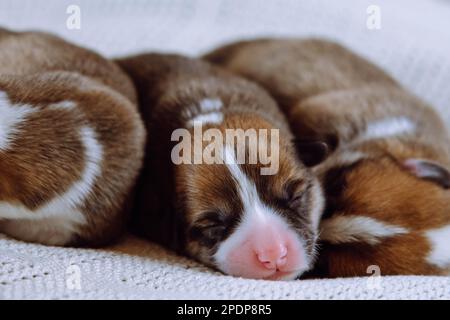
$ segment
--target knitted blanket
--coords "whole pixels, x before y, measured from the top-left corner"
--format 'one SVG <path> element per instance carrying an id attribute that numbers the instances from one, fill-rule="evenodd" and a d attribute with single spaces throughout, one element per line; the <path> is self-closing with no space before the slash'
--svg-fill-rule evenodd
<path id="1" fill-rule="evenodd" d="M 365 56 L 387 70 L 410 90 L 436 107 L 450 126 L 450 60 L 450 2 L 446 0 L 377 0 L 375 10 L 372 1 L 358 0 L 273 1 L 205 0 L 188 1 L 182 0 L 126 0 L 67 1 L 55 0 L 1 0 L 0 5 L 0 25 L 16 30 L 39 29 L 56 33 L 74 42 L 91 48 L 110 57 L 151 50 L 174 51 L 190 55 L 197 55 L 227 41 L 260 36 L 320 36 L 336 40 Z M 81 249 L 48 247 L 20 242 L 0 236 L 0 298 L 95 299 L 199 299 L 203 298 L 216 299 L 450 299 L 450 277 L 387 277 L 370 275 L 360 278 L 279 282 L 240 279 L 222 275 L 146 241 L 127 236 L 116 245 L 102 249 Z M 79 28 L 68 20 L 76 11 L 71 5 L 76 5 L 80 14 Z"/>

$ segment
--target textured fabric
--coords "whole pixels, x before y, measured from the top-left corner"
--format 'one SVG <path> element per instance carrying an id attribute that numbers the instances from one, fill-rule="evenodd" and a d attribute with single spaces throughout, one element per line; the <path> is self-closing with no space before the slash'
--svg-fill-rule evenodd
<path id="1" fill-rule="evenodd" d="M 165 299 L 324 299 L 389 299 L 394 298 L 417 299 L 450 299 L 450 278 L 436 277 L 376 277 L 345 279 L 289 281 L 280 282 L 240 279 L 215 273 L 192 261 L 175 255 L 157 246 L 135 238 L 129 237 L 116 246 L 99 250 L 87 249 L 55 248 L 18 242 L 11 240 L 0 240 L 0 298 L 49 298 L 128 299 L 158 298 Z M 73 282 L 74 277 L 78 277 L 78 284 Z"/>
<path id="2" fill-rule="evenodd" d="M 102 0 L 91 1 L 31 0 L 0 0 L 0 25 L 18 30 L 35 29 L 51 31 L 79 44 L 92 48 L 110 57 L 149 50 L 173 51 L 194 55 L 204 52 L 222 43 L 240 38 L 277 35 L 298 36 L 321 36 L 337 40 L 382 66 L 414 93 L 435 106 L 450 125 L 450 60 L 450 2 L 446 0 L 376 0 L 381 10 L 381 30 L 370 30 L 366 27 L 367 7 L 374 2 L 365 0 L 263 1 L 252 0 L 240 1 L 180 0 L 164 1 L 130 0 L 124 1 Z M 220 299 L 224 298 L 299 299 L 450 299 L 450 277 L 373 277 L 346 279 L 275 282 L 238 279 L 215 273 L 187 259 L 176 256 L 159 247 L 131 237 L 127 237 L 116 246 L 98 250 L 55 248 L 23 243 L 4 238 L 0 240 L 0 298 L 73 298 L 77 299 L 96 298 L 163 298 L 203 298 Z M 66 29 L 67 7 L 72 4 L 80 5 L 81 13 L 81 30 Z"/>

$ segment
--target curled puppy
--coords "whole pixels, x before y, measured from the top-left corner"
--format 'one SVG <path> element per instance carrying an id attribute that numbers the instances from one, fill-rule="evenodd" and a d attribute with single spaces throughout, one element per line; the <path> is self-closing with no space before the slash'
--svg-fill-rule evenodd
<path id="1" fill-rule="evenodd" d="M 218 64 L 259 83 L 274 96 L 287 116 L 295 136 L 301 140 L 320 139 L 328 142 L 331 152 L 328 158 L 313 169 L 323 182 L 326 196 L 326 208 L 321 226 L 322 248 L 316 274 L 333 277 L 365 275 L 377 265 L 382 274 L 448 274 L 450 267 L 450 143 L 447 130 L 439 116 L 426 104 L 408 92 L 382 70 L 337 44 L 322 40 L 265 39 L 231 44 L 206 55 L 205 59 Z"/>
<path id="2" fill-rule="evenodd" d="M 16 32 L 0 29 L 0 231 L 18 239 L 50 245 L 99 245 L 109 241 L 118 235 L 125 223 L 125 203 L 134 183 L 143 159 L 145 129 L 136 108 L 136 93 L 131 82 L 118 66 L 90 51 L 68 43 L 57 37 L 48 34 L 35 32 Z"/>
<path id="3" fill-rule="evenodd" d="M 259 279 L 294 279 L 312 266 L 314 258 L 318 224 L 323 208 L 322 192 L 319 183 L 309 169 L 301 163 L 291 142 L 292 136 L 284 117 L 268 94 L 257 86 L 202 61 L 175 55 L 145 54 L 117 61 L 134 81 L 138 91 L 139 103 L 149 136 L 146 152 L 145 167 L 138 184 L 133 229 L 140 234 L 231 275 Z"/>

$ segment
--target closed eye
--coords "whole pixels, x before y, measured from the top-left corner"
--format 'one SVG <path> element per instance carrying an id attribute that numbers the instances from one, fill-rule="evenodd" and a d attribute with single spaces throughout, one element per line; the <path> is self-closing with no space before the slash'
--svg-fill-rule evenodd
<path id="1" fill-rule="evenodd" d="M 220 240 L 222 239 L 224 234 L 225 234 L 226 227 L 222 225 L 209 225 L 211 226 L 204 227 L 202 230 L 203 236 L 211 240 Z"/>
<path id="2" fill-rule="evenodd" d="M 304 179 L 298 179 L 290 182 L 286 184 L 285 191 L 285 198 L 286 202 L 290 208 L 295 210 L 297 208 L 302 204 L 303 198 L 307 184 Z"/>
<path id="3" fill-rule="evenodd" d="M 228 229 L 228 225 L 224 216 L 224 215 L 219 212 L 212 211 L 208 212 L 202 213 L 196 221 L 194 221 L 190 230 L 190 235 L 192 239 L 197 241 L 206 246 L 211 247 L 216 243 L 224 238 Z"/>
<path id="4" fill-rule="evenodd" d="M 293 209 L 295 209 L 301 206 L 302 205 L 304 193 L 302 192 L 301 194 L 297 195 L 294 196 L 289 202 L 289 206 Z"/>
<path id="5" fill-rule="evenodd" d="M 193 224 L 199 227 L 210 227 L 218 225 L 224 222 L 224 216 L 221 212 L 217 211 L 208 211 L 199 215 L 199 217 L 197 218 Z"/>

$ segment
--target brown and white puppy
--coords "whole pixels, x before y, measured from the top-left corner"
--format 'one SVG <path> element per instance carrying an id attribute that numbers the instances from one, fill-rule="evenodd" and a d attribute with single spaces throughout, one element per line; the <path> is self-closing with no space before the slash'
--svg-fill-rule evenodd
<path id="1" fill-rule="evenodd" d="M 318 267 L 319 274 L 335 277 L 365 275 L 369 266 L 378 265 L 382 274 L 447 274 L 450 268 L 450 145 L 448 133 L 442 121 L 431 108 L 408 92 L 382 70 L 338 44 L 321 40 L 266 39 L 236 43 L 219 49 L 209 54 L 205 58 L 259 83 L 274 96 L 287 116 L 296 137 L 300 139 L 324 139 L 333 151 L 326 161 L 314 168 L 324 184 L 327 203 L 321 230 L 322 247 Z"/>
<path id="2" fill-rule="evenodd" d="M 256 85 L 202 61 L 175 55 L 145 54 L 117 61 L 133 80 L 138 91 L 139 103 L 149 136 L 146 152 L 145 168 L 138 184 L 133 229 L 138 233 L 229 274 L 248 278 L 281 279 L 293 279 L 310 268 L 314 259 L 318 224 L 323 207 L 322 193 L 318 182 L 309 170 L 298 159 L 285 118 L 269 95 Z M 254 146 L 259 154 L 255 162 L 250 160 Z M 194 146 L 192 150 L 181 150 L 180 143 Z M 270 155 L 270 162 L 264 160 L 260 155 Z M 266 131 L 268 140 L 258 135 Z M 216 148 L 211 150 L 213 141 Z M 264 170 L 275 169 L 272 173 Z M 234 143 L 239 140 L 245 144 Z"/>
<path id="3" fill-rule="evenodd" d="M 135 91 L 131 82 L 118 66 L 95 53 L 68 43 L 57 37 L 48 34 L 35 32 L 16 32 L 0 29 L 0 231 L 18 239 L 52 245 L 100 245 L 114 238 L 123 229 L 125 217 L 125 201 L 132 188 L 143 158 L 145 130 L 137 110 Z"/>

